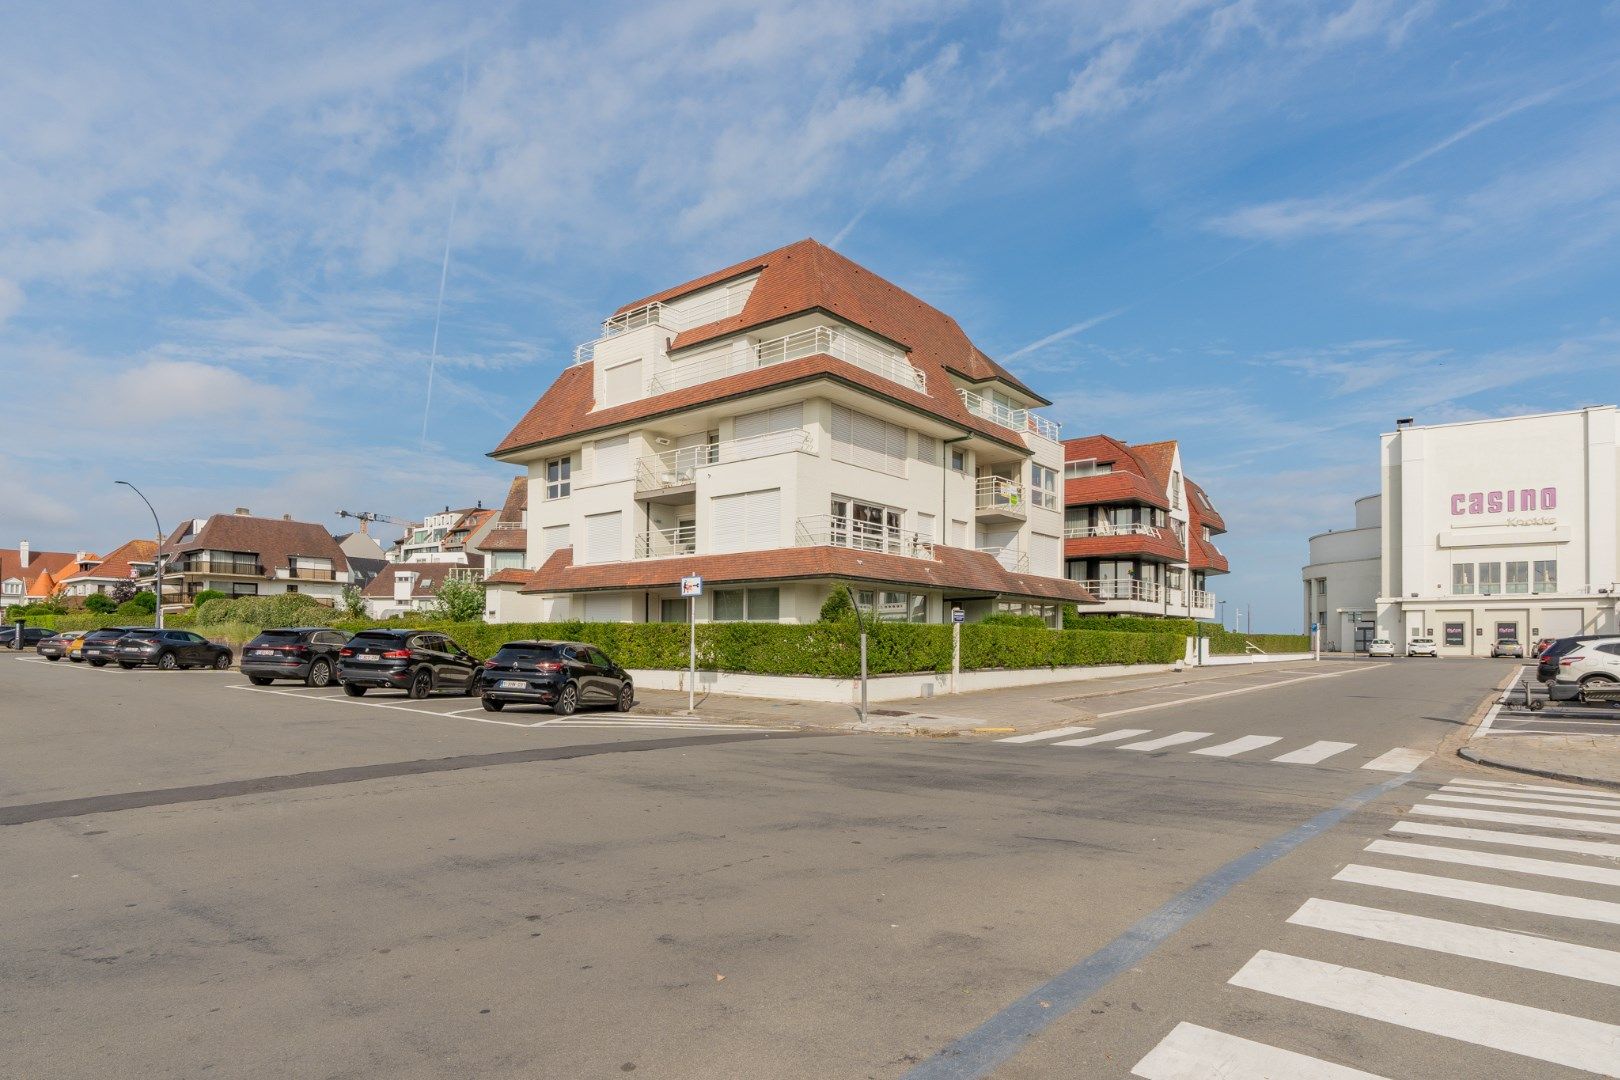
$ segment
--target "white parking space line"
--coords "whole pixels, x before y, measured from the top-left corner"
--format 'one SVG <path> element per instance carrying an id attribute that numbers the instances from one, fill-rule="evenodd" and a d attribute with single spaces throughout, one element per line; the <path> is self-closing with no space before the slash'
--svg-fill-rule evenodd
<path id="1" fill-rule="evenodd" d="M 1261 736 L 1250 735 L 1210 747 L 1189 751 L 1194 754 L 1218 757 L 1229 757 L 1279 742 L 1281 737 Z"/>
<path id="2" fill-rule="evenodd" d="M 1382 1080 L 1376 1075 L 1203 1027 L 1182 1022 L 1133 1068 L 1132 1075 L 1149 1080 L 1275 1080 Z"/>
<path id="3" fill-rule="evenodd" d="M 1360 767 L 1365 770 L 1385 771 L 1400 773 L 1410 772 L 1418 767 L 1431 756 L 1430 752 L 1406 748 L 1395 748 Z"/>
<path id="4" fill-rule="evenodd" d="M 1198 741 L 1210 737 L 1213 732 L 1183 731 L 1153 739 L 1123 745 L 1118 749 L 1148 752 L 1181 744 Z"/>
<path id="5" fill-rule="evenodd" d="M 1425 802 L 1409 807 L 1409 813 L 1428 816 L 1547 828 L 1606 835 L 1620 835 L 1620 823 L 1588 821 L 1527 814 L 1430 805 Z"/>
<path id="6" fill-rule="evenodd" d="M 319 696 L 299 694 L 294 691 L 238 685 L 233 685 L 226 688 L 259 694 L 270 694 L 308 701 L 340 703 L 364 707 L 409 712 L 443 719 L 451 714 L 443 711 L 379 702 L 371 702 L 340 695 Z"/>
<path id="7" fill-rule="evenodd" d="M 1059 742 L 1050 745 L 1070 747 L 1083 747 L 1097 744 L 1120 741 L 1149 733 L 1150 729 L 1120 729 L 1087 737 Z"/>
<path id="8" fill-rule="evenodd" d="M 1230 984 L 1411 1029 L 1612 1077 L 1620 1077 L 1620 1027 L 1596 1021 L 1409 981 L 1376 973 L 1263 950 L 1229 980 Z"/>
<path id="9" fill-rule="evenodd" d="M 1316 764 L 1328 758 L 1353 748 L 1358 744 L 1329 741 L 1316 741 L 1299 750 L 1270 759 L 1274 762 L 1302 764 Z"/>
<path id="10" fill-rule="evenodd" d="M 1286 920 L 1290 923 L 1368 939 L 1386 942 L 1620 987 L 1620 953 L 1543 937 L 1313 898 Z"/>
<path id="11" fill-rule="evenodd" d="M 1615 886 L 1620 886 L 1620 869 L 1476 851 L 1472 850 L 1388 840 L 1376 840 L 1366 846 L 1365 851 L 1416 858 L 1459 865 L 1464 865 Z"/>
<path id="12" fill-rule="evenodd" d="M 1453 778 L 1452 783 L 1465 783 L 1474 787 L 1492 788 L 1523 792 L 1542 792 L 1567 795 L 1578 794 L 1620 802 L 1620 795 L 1601 790 L 1578 786 L 1556 786 L 1471 779 L 1466 777 Z"/>
<path id="13" fill-rule="evenodd" d="M 1350 864 L 1333 876 L 1335 880 L 1476 903 L 1533 913 L 1615 924 L 1620 924 L 1620 903 L 1588 899 L 1445 877 Z"/>
<path id="14" fill-rule="evenodd" d="M 1613 806 L 1617 804 L 1586 796 L 1569 796 L 1545 794 L 1539 794 L 1532 796 L 1524 796 L 1542 803 L 1561 803 L 1582 806 Z M 1446 784 L 1439 789 L 1441 793 L 1486 796 L 1500 798 L 1503 793 L 1491 789 L 1455 784 Z"/>
<path id="15" fill-rule="evenodd" d="M 1060 738 L 1071 735 L 1075 735 L 1092 730 L 1090 726 L 1066 726 L 1029 734 L 1020 735 L 999 739 L 994 741 L 1005 743 L 1027 743 Z"/>
<path id="16" fill-rule="evenodd" d="M 1340 677 L 1362 671 L 1388 666 L 1384 664 L 1376 664 L 1345 671 L 1307 675 L 1295 678 L 1273 681 L 1259 685 L 1243 687 L 1117 710 L 1097 714 L 1099 719 L 1103 719 L 1156 709 L 1164 708 L 1265 690 L 1312 680 Z"/>
<path id="17" fill-rule="evenodd" d="M 1389 831 L 1410 835 L 1419 835 L 1544 850 L 1569 852 L 1602 856 L 1608 858 L 1620 858 L 1620 844 L 1581 840 L 1530 833 L 1516 833 L 1440 825 L 1423 822 L 1402 821 L 1394 824 Z"/>
<path id="18" fill-rule="evenodd" d="M 1531 801 L 1527 798 L 1475 797 L 1438 794 L 1427 796 L 1426 802 L 1448 803 L 1477 806 L 1500 807 L 1516 809 L 1530 809 L 1595 817 L 1620 818 L 1620 809 L 1594 808 L 1535 801 Z"/>
<path id="19" fill-rule="evenodd" d="M 1498 698 L 1491 706 L 1484 718 L 1469 738 L 1474 739 L 1489 733 L 1496 720 L 1504 702 L 1513 691 L 1524 674 L 1522 667 L 1514 676 Z"/>

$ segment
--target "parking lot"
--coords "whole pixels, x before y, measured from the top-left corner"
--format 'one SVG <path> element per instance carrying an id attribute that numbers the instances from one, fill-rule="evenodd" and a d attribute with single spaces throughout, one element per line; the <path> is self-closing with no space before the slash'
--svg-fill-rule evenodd
<path id="1" fill-rule="evenodd" d="M 1525 664 L 1516 680 L 1502 693 L 1500 708 L 1482 724 L 1476 736 L 1520 734 L 1525 735 L 1585 735 L 1620 734 L 1620 704 L 1601 703 L 1585 704 L 1575 701 L 1550 701 L 1546 685 L 1537 682 L 1535 664 Z"/>

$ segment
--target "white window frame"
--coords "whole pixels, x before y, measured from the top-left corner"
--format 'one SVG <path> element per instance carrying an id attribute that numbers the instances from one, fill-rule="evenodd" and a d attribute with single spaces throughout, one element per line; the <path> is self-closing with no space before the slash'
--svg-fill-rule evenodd
<path id="1" fill-rule="evenodd" d="M 1031 500 L 1037 507 L 1052 510 L 1058 509 L 1057 474 L 1055 470 L 1033 463 L 1031 463 Z"/>
<path id="2" fill-rule="evenodd" d="M 561 457 L 549 459 L 545 462 L 545 501 L 554 501 L 571 497 L 572 454 Z"/>
<path id="3" fill-rule="evenodd" d="M 711 614 L 712 621 L 780 622 L 780 588 L 776 586 L 718 588 L 713 591 Z M 721 619 L 718 614 L 721 595 L 741 594 L 743 603 L 743 619 Z M 774 606 L 777 613 L 767 618 L 760 614 L 756 614 L 756 604 L 764 603 L 764 594 L 774 594 Z"/>

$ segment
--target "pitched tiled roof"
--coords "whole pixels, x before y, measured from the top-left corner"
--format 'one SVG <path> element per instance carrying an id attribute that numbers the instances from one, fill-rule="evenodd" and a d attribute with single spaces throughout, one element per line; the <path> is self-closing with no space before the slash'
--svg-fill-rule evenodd
<path id="1" fill-rule="evenodd" d="M 1203 539 L 1203 525 L 1210 525 L 1212 533 L 1225 532 L 1224 523 L 1211 507 L 1206 508 L 1203 501 L 1197 497 L 1203 490 L 1190 480 L 1185 482 L 1187 490 L 1189 566 L 1195 570 L 1201 570 L 1211 573 L 1229 573 L 1229 565 L 1226 558 L 1213 543 Z"/>
<path id="2" fill-rule="evenodd" d="M 209 518 L 198 532 L 182 539 L 190 525 L 189 521 L 176 528 L 162 546 L 164 555 L 176 555 L 194 551 L 213 550 L 257 553 L 267 576 L 288 565 L 291 556 L 330 559 L 335 571 L 347 572 L 348 564 L 345 554 L 330 533 L 318 524 L 237 514 L 216 514 Z"/>
<path id="3" fill-rule="evenodd" d="M 605 564 L 574 565 L 572 547 L 556 550 L 539 569 L 527 573 L 524 593 L 548 593 L 676 587 L 683 575 L 699 574 L 712 584 L 807 579 L 847 579 L 881 584 L 932 588 L 975 595 L 1091 603 L 1098 602 L 1080 584 L 1065 579 L 1009 572 L 987 553 L 938 545 L 932 560 L 828 546 L 783 548 L 763 551 Z M 511 583 L 510 571 L 502 571 L 499 583 Z"/>
<path id="4" fill-rule="evenodd" d="M 1212 532 L 1217 534 L 1227 532 L 1223 518 L 1215 508 L 1202 487 L 1189 479 L 1185 481 L 1189 506 L 1196 510 L 1202 522 L 1210 527 Z"/>
<path id="5" fill-rule="evenodd" d="M 485 579 L 485 585 L 524 585 L 533 577 L 533 571 L 517 568 L 507 568 L 488 575 Z"/>
<path id="6" fill-rule="evenodd" d="M 1134 445 L 1131 449 L 1136 457 L 1146 465 L 1148 478 L 1156 482 L 1160 490 L 1168 490 L 1177 444 L 1176 440 L 1165 440 L 1158 442 Z"/>
<path id="7" fill-rule="evenodd" d="M 26 594 L 33 595 L 32 591 L 41 575 L 53 581 L 55 574 L 76 563 L 76 553 L 66 552 L 32 551 L 27 568 L 22 567 L 20 549 L 0 549 L 0 580 L 19 578 L 23 580 Z"/>
<path id="8" fill-rule="evenodd" d="M 520 474 L 512 479 L 498 519 L 503 524 L 521 524 L 524 520 L 524 514 L 528 506 L 529 480 L 527 474 Z"/>
<path id="9" fill-rule="evenodd" d="M 672 346 L 678 349 L 821 308 L 907 348 L 909 362 L 926 376 L 927 392 L 917 391 L 830 356 L 818 355 L 760 368 L 593 412 L 593 362 L 568 367 L 492 453 L 504 452 L 791 383 L 830 375 L 850 385 L 884 396 L 1020 449 L 1024 444 L 1007 429 L 970 414 L 955 391 L 947 369 L 975 382 L 999 377 L 1041 403 L 1047 403 L 978 350 L 950 317 L 813 240 L 806 240 L 629 304 L 621 312 L 658 300 L 666 300 L 755 269 L 762 270 L 741 314 L 679 333 Z"/>
<path id="10" fill-rule="evenodd" d="M 1093 460 L 1111 464 L 1113 472 L 1065 480 L 1065 506 L 1081 506 L 1102 503 L 1142 503 L 1168 510 L 1167 481 L 1156 482 L 1153 464 L 1134 448 L 1115 438 L 1099 434 L 1064 441 L 1065 461 Z"/>
<path id="11" fill-rule="evenodd" d="M 527 551 L 527 530 L 522 527 L 509 527 L 502 523 L 498 524 L 487 532 L 477 545 L 479 551 Z"/>
<path id="12" fill-rule="evenodd" d="M 127 580 L 131 578 L 132 563 L 152 564 L 157 547 L 156 541 L 147 539 L 132 539 L 112 551 L 95 566 L 67 574 L 59 579 L 62 583 L 88 579 Z"/>
<path id="13" fill-rule="evenodd" d="M 475 554 L 468 554 L 466 563 L 423 562 L 387 563 L 361 592 L 363 596 L 375 599 L 387 599 L 394 595 L 395 571 L 411 571 L 418 575 L 413 584 L 413 597 L 430 596 L 436 593 L 450 571 L 467 567 L 480 568 L 484 565 L 482 557 Z"/>
<path id="14" fill-rule="evenodd" d="M 1064 545 L 1066 558 L 1105 558 L 1121 556 L 1143 556 L 1181 563 L 1187 556 L 1169 528 L 1156 528 L 1146 535 L 1097 536 L 1065 539 Z"/>

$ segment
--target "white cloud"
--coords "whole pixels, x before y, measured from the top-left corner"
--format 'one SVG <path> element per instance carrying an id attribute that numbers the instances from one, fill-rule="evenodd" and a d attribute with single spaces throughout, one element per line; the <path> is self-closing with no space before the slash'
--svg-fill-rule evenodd
<path id="1" fill-rule="evenodd" d="M 1414 196 L 1394 199 L 1370 199 L 1354 202 L 1332 199 L 1289 199 L 1253 205 L 1213 219 L 1209 224 L 1214 231 L 1238 238 L 1268 241 L 1290 241 L 1305 238 L 1372 231 L 1387 236 L 1408 232 L 1432 219 L 1432 211 L 1426 199 Z"/>
<path id="2" fill-rule="evenodd" d="M 1047 131 L 1068 125 L 1082 118 L 1112 113 L 1129 106 L 1140 91 L 1127 84 L 1127 76 L 1140 48 L 1137 42 L 1117 40 L 1108 44 L 1081 69 L 1073 75 L 1067 87 L 1036 118 L 1036 130 Z"/>
<path id="3" fill-rule="evenodd" d="M 22 309 L 25 298 L 23 291 L 16 283 L 4 278 L 0 278 L 0 326 Z"/>

